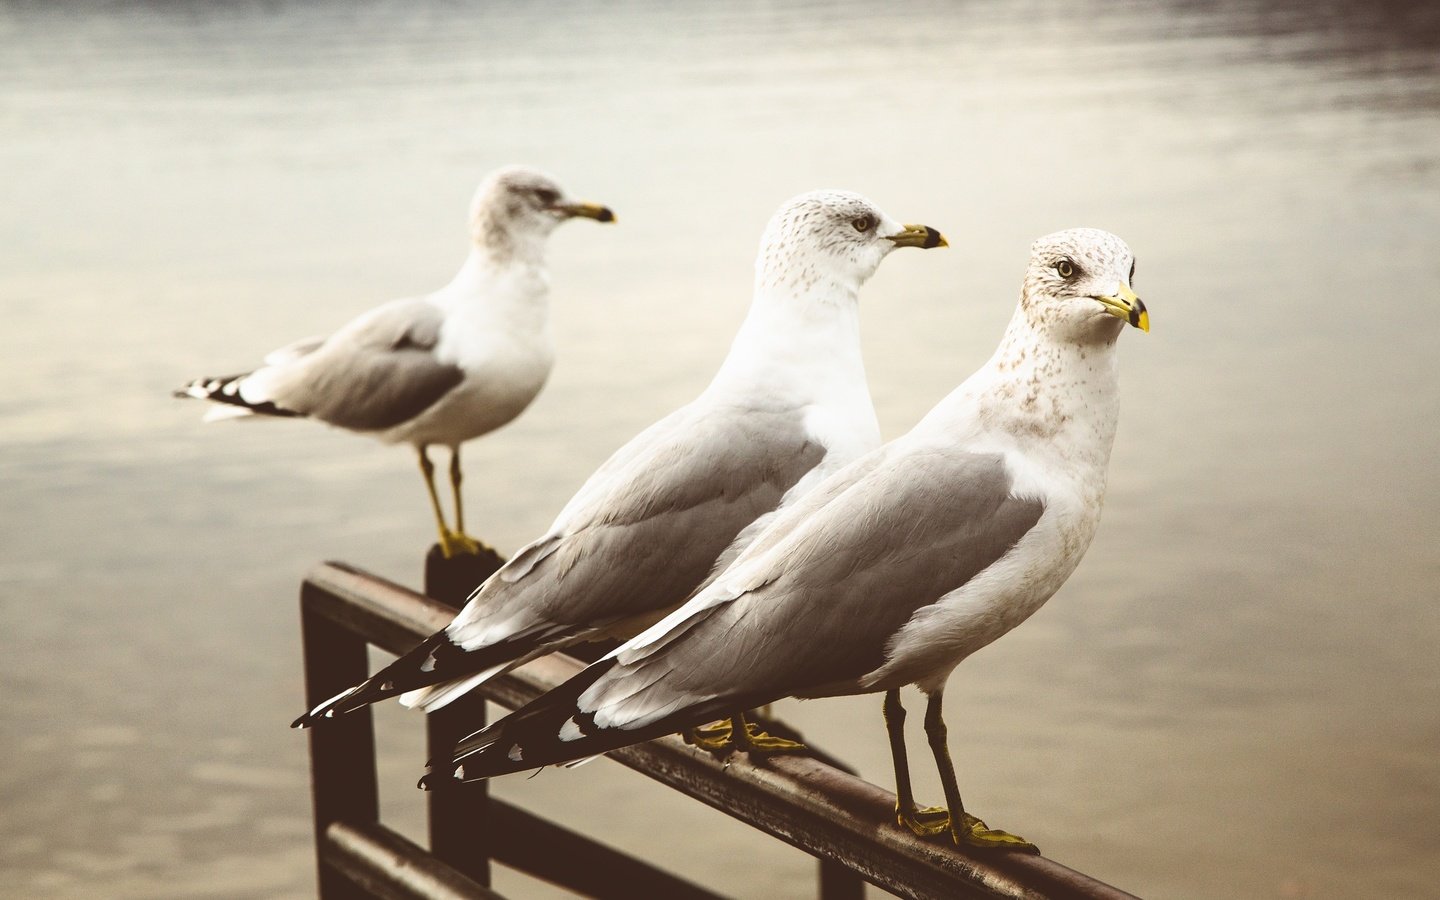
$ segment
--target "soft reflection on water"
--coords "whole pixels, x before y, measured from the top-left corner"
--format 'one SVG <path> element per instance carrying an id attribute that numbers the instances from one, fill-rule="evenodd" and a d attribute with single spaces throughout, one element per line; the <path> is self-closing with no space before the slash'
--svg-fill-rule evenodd
<path id="1" fill-rule="evenodd" d="M 959 669 L 949 693 L 952 734 L 969 806 L 1072 865 L 1141 894 L 1176 897 L 1423 896 L 1440 877 L 1440 616 L 1436 603 L 1440 307 L 1434 286 L 1440 207 L 1440 20 L 1430 4 L 842 4 L 675 7 L 638 2 L 492 9 L 435 4 L 74 6 L 0 6 L 0 376 L 0 641 L 1 867 L 19 897 L 307 896 L 312 893 L 304 740 L 284 729 L 300 701 L 294 593 L 311 562 L 340 557 L 413 583 L 429 525 L 422 495 L 405 454 L 307 425 L 204 428 L 167 390 L 190 375 L 244 365 L 282 341 L 327 329 L 375 301 L 441 284 L 463 254 L 463 210 L 476 178 L 505 161 L 533 161 L 621 214 L 619 228 L 565 227 L 553 242 L 558 371 L 530 414 L 471 450 L 470 498 L 485 535 L 507 549 L 534 535 L 607 452 L 705 384 L 745 307 L 754 242 L 769 211 L 789 194 L 824 185 L 863 190 L 900 219 L 941 225 L 955 244 L 947 254 L 896 254 L 866 292 L 869 373 L 885 433 L 898 435 L 987 355 L 1009 314 L 1030 239 L 1081 223 L 1116 230 L 1132 243 L 1155 332 L 1124 336 L 1124 409 L 1105 524 L 1079 574 L 1034 620 Z M 503 781 L 498 791 L 742 896 L 808 896 L 811 861 L 612 765 Z M 800 725 L 883 784 L 890 776 L 876 699 L 791 704 Z M 420 821 L 413 722 L 389 710 L 382 717 L 387 803 L 414 829 Z M 547 894 L 513 877 L 501 886 L 523 897 Z"/>

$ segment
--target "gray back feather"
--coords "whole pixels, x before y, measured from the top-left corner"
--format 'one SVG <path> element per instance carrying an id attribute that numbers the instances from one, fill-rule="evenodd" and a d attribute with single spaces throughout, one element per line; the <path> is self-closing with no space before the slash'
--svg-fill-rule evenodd
<path id="1" fill-rule="evenodd" d="M 589 482 L 578 495 L 584 499 L 565 514 L 565 533 L 529 550 L 513 564 L 525 568 L 519 578 L 507 578 L 505 568 L 483 586 L 450 630 L 452 640 L 473 649 L 477 640 L 513 639 L 524 634 L 559 634 L 579 626 L 598 626 L 677 606 L 704 583 L 718 556 L 752 520 L 777 506 L 784 494 L 825 457 L 825 448 L 809 439 L 798 409 L 769 412 L 735 408 L 697 410 L 687 407 L 657 423 L 620 451 L 590 479 L 609 486 L 596 491 Z M 502 623 L 513 623 L 487 639 L 484 632 Z"/>
<path id="2" fill-rule="evenodd" d="M 280 406 L 344 428 L 363 431 L 388 429 L 416 417 L 464 379 L 464 372 L 456 365 L 441 362 L 433 355 L 443 318 L 441 310 L 420 298 L 390 302 L 355 320 L 297 361 L 292 373 L 277 380 L 273 398 Z"/>
<path id="3" fill-rule="evenodd" d="M 628 655 L 591 690 L 587 710 L 619 703 L 634 709 L 660 708 L 681 695 L 696 703 L 719 697 L 769 698 L 816 692 L 837 684 L 852 684 L 884 663 L 888 642 L 916 613 L 965 583 L 1002 557 L 1036 524 L 1044 510 L 1041 501 L 1011 496 L 1011 480 L 999 455 L 964 454 L 932 449 L 899 453 L 885 447 L 841 471 L 818 488 L 829 497 L 820 510 L 806 510 L 811 498 L 785 513 L 730 572 L 735 573 L 760 554 L 769 553 L 774 561 L 762 571 L 744 570 L 749 580 L 737 597 L 694 617 L 685 632 L 668 641 L 657 641 L 651 654 Z"/>

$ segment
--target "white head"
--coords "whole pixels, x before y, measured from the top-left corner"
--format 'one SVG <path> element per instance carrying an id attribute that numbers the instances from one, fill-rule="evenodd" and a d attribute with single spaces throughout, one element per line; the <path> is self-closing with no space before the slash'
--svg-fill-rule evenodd
<path id="1" fill-rule="evenodd" d="M 539 245 L 560 222 L 576 217 L 590 218 L 602 222 L 614 222 L 614 214 L 606 207 L 577 200 L 567 194 L 551 176 L 532 168 L 513 165 L 494 171 L 481 182 L 472 200 L 470 217 L 472 236 L 477 245 L 495 255 L 508 255 L 524 245 Z"/>
<path id="2" fill-rule="evenodd" d="M 1029 324 L 1036 331 L 1057 340 L 1079 343 L 1114 342 L 1126 322 L 1148 332 L 1149 320 L 1145 306 L 1131 289 L 1136 264 L 1130 248 L 1119 237 L 1099 229 L 1081 228 L 1057 232 L 1033 242 L 1020 305 Z"/>
<path id="3" fill-rule="evenodd" d="M 898 246 L 936 247 L 949 245 L 936 229 L 918 225 L 900 225 L 867 199 L 852 192 L 830 190 L 805 193 L 788 201 L 773 215 L 763 234 L 756 266 L 756 289 L 781 287 L 805 292 L 818 286 L 855 291 L 874 273 L 885 256 Z"/>

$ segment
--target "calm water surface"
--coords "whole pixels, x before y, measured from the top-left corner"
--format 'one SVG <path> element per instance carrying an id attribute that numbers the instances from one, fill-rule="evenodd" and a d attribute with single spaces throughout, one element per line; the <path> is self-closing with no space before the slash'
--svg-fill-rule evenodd
<path id="1" fill-rule="evenodd" d="M 867 365 L 884 432 L 897 436 L 988 355 L 1011 312 L 1030 239 L 1065 226 L 1104 226 L 1132 243 L 1155 331 L 1123 337 L 1124 405 L 1104 525 L 1079 573 L 1030 623 L 960 667 L 947 695 L 954 748 L 969 806 L 1069 864 L 1145 896 L 1424 897 L 1440 879 L 1440 464 L 1440 295 L 1440 20 L 1432 3 L 720 4 L 632 4 L 328 4 L 0 5 L 0 651 L 0 893 L 18 897 L 304 897 L 313 894 L 304 739 L 284 727 L 300 706 L 295 588 L 314 561 L 339 557 L 413 584 L 431 526 L 406 454 L 307 424 L 200 427 L 198 409 L 167 396 L 188 375 L 241 368 L 281 342 L 328 329 L 377 301 L 441 285 L 463 256 L 465 202 L 482 172 L 511 160 L 537 163 L 621 215 L 618 228 L 569 225 L 554 238 L 554 320 L 561 361 L 541 400 L 515 425 L 471 446 L 468 494 L 481 533 L 507 550 L 535 535 L 608 452 L 707 383 L 747 305 L 754 241 L 773 207 L 795 192 L 832 185 L 866 192 L 899 219 L 942 226 L 954 246 L 943 254 L 895 254 L 864 295 Z M 809 896 L 813 862 L 615 765 L 501 781 L 499 793 L 741 896 Z M 802 729 L 884 785 L 891 777 L 876 697 L 788 705 Z M 389 709 L 381 718 L 388 814 L 419 832 L 415 723 Z M 555 894 L 511 875 L 500 886 L 517 897 Z"/>

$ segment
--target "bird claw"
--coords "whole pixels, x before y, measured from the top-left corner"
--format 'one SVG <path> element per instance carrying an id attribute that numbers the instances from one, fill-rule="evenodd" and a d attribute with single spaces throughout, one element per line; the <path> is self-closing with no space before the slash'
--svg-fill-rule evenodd
<path id="1" fill-rule="evenodd" d="M 962 843 L 981 848 L 1009 850 L 1039 855 L 1040 851 L 1037 846 L 1021 837 L 1002 830 L 989 828 L 982 820 L 965 812 L 963 816 L 961 828 L 957 830 L 952 830 L 952 838 L 958 845 Z"/>
<path id="2" fill-rule="evenodd" d="M 939 807 L 914 808 L 908 812 L 903 811 L 897 803 L 896 816 L 898 824 L 907 828 L 918 837 L 928 837 L 948 832 L 950 825 L 950 816 L 946 809 Z"/>
<path id="3" fill-rule="evenodd" d="M 1041 852 L 1034 844 L 1016 835 L 1001 830 L 989 828 L 981 819 L 964 812 L 958 828 L 952 828 L 951 816 L 946 809 L 939 807 L 914 808 L 908 812 L 904 810 L 897 804 L 896 817 L 898 824 L 907 828 L 918 837 L 930 837 L 948 833 L 955 845 L 965 845 L 994 850 L 1008 850 L 1037 854 Z"/>
<path id="4" fill-rule="evenodd" d="M 753 723 L 746 722 L 742 738 L 735 739 L 732 719 L 724 719 L 691 730 L 683 735 L 685 741 L 699 748 L 715 753 L 741 751 L 749 753 L 772 754 L 795 752 L 806 749 L 804 744 L 768 734 Z"/>
<path id="5" fill-rule="evenodd" d="M 491 551 L 490 547 L 482 542 L 461 532 L 447 532 L 441 534 L 439 543 L 444 558 L 449 559 L 462 555 L 478 556 Z"/>
<path id="6" fill-rule="evenodd" d="M 724 719 L 694 728 L 681 734 L 685 742 L 702 749 L 713 752 L 723 751 L 731 746 L 730 739 L 732 728 L 731 720 Z"/>

